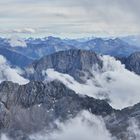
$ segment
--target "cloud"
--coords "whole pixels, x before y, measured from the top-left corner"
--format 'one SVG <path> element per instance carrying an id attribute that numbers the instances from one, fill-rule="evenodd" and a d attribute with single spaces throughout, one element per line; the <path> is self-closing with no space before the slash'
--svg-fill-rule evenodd
<path id="1" fill-rule="evenodd" d="M 36 29 L 30 28 L 18 28 L 16 29 L 3 29 L 5 30 L 1 29 L 0 32 L 2 34 L 27 34 L 25 35 L 29 34 L 33 34 L 36 33 Z"/>
<path id="2" fill-rule="evenodd" d="M 20 33 L 31 34 L 36 32 L 36 30 L 32 28 L 24 28 L 22 29 L 14 29 L 13 32 L 16 33 Z"/>
<path id="3" fill-rule="evenodd" d="M 8 40 L 8 44 L 9 43 L 11 47 L 23 47 L 23 48 L 27 47 L 26 41 L 22 38 L 16 37 L 18 36 L 14 36 L 12 37 Z"/>
<path id="4" fill-rule="evenodd" d="M 87 111 L 83 111 L 80 113 L 75 118 L 71 119 L 70 119 L 63 123 L 58 120 L 54 123 L 56 124 L 58 129 L 56 130 L 52 130 L 51 132 L 45 131 L 45 130 L 39 133 L 36 133 L 29 136 L 31 140 L 79 140 L 77 139 L 84 140 L 112 140 L 112 137 L 108 130 L 107 130 L 104 122 L 102 118 L 103 117 L 98 117 L 92 114 Z M 4 134 L 2 134 L 1 139 L 2 140 L 11 140 Z"/>
<path id="5" fill-rule="evenodd" d="M 100 71 L 97 66 L 93 67 L 92 74 L 93 72 L 94 78 L 88 79 L 86 83 L 85 84 L 81 84 L 77 82 L 74 78 L 67 74 L 63 74 L 58 72 L 51 69 L 46 70 L 48 71 L 43 71 L 44 74 L 46 72 L 47 78 L 47 79 L 52 80 L 56 79 L 61 81 L 62 82 L 71 89 L 78 93 L 101 99 L 106 99 L 109 101 L 110 105 L 117 109 L 121 109 L 135 104 L 139 102 L 140 96 L 139 92 L 140 90 L 140 76 L 137 75 L 125 69 L 125 66 L 120 63 L 120 61 L 115 60 L 115 58 L 108 56 L 102 56 L 101 58 L 103 61 L 103 67 Z"/>
<path id="6" fill-rule="evenodd" d="M 78 140 L 76 139 L 85 140 L 120 140 L 113 136 L 111 135 L 109 131 L 107 129 L 103 118 L 99 116 L 96 116 L 87 111 L 81 111 L 76 117 L 65 121 L 66 122 L 61 122 L 58 120 L 54 122 L 57 129 L 53 129 L 50 131 L 44 130 L 40 132 L 34 133 L 30 135 L 29 134 L 29 139 L 32 140 Z M 129 121 L 128 128 L 127 126 L 126 131 L 122 132 L 126 139 L 129 140 L 136 139 L 134 140 L 139 140 L 140 138 L 140 130 L 138 126 L 138 121 L 133 118 L 127 121 Z M 3 140 L 12 140 L 5 134 L 1 134 L 0 139 Z"/>
<path id="7" fill-rule="evenodd" d="M 0 139 L 3 140 L 12 140 L 8 137 L 6 136 L 8 135 L 2 134 L 1 133 Z"/>
<path id="8" fill-rule="evenodd" d="M 77 139 L 84 140 L 112 140 L 111 135 L 107 129 L 106 128 L 103 119 L 100 117 L 95 116 L 86 111 L 83 111 L 76 117 L 67 121 L 64 123 L 59 122 L 59 121 L 56 123 L 58 127 L 59 130 L 54 131 L 49 134 L 46 133 L 34 134 L 31 136 L 30 137 L 36 140 L 79 140 Z"/>
<path id="9" fill-rule="evenodd" d="M 5 81 L 11 81 L 15 83 L 22 84 L 20 85 L 25 84 L 29 82 L 30 81 L 24 78 L 20 75 L 22 71 L 18 69 L 11 68 L 7 61 L 6 60 L 1 54 L 0 57 L 0 82 Z"/>
<path id="10" fill-rule="evenodd" d="M 5 134 L 1 134 L 0 139 L 3 140 L 12 140 L 5 135 Z"/>
<path id="11" fill-rule="evenodd" d="M 25 1 L 21 0 L 20 2 L 17 0 L 8 0 L 5 2 L 0 2 L 0 21 L 2 24 L 0 27 L 0 29 L 15 28 L 22 28 L 26 27 L 33 28 L 38 28 L 38 34 L 41 34 L 40 31 L 42 28 L 46 28 L 44 35 L 52 33 L 53 34 L 61 34 L 70 36 L 83 34 L 94 35 L 106 35 L 139 34 L 140 32 L 140 18 L 139 14 L 140 10 L 140 4 L 139 0 L 97 0 L 79 0 L 77 1 L 73 0 L 69 1 L 61 0 L 51 0 L 53 1 L 48 0 L 34 1 L 30 0 L 30 1 L 25 0 Z M 10 22 L 10 27 L 8 26 Z M 76 26 L 71 26 L 74 24 Z M 49 28 L 51 25 L 51 29 Z"/>

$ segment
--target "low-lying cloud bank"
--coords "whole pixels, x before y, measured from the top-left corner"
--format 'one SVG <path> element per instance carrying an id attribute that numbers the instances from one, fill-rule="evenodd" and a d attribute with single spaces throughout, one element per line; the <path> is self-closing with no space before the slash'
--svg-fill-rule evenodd
<path id="1" fill-rule="evenodd" d="M 140 93 L 139 95 L 140 87 L 140 76 L 137 75 L 127 70 L 124 65 L 123 66 L 119 60 L 118 62 L 115 58 L 108 56 L 100 56 L 103 61 L 103 66 L 102 70 L 98 69 L 98 66 L 93 66 L 93 68 L 92 72 L 95 78 L 91 78 L 87 80 L 85 84 L 81 84 L 77 82 L 74 78 L 67 74 L 63 74 L 53 70 L 54 69 L 47 69 L 46 72 L 48 81 L 49 80 L 55 80 L 55 79 L 59 80 L 65 84 L 67 86 L 78 93 L 101 99 L 107 99 L 110 101 L 110 105 L 117 109 L 121 109 L 135 104 L 139 102 L 140 102 Z"/>
<path id="2" fill-rule="evenodd" d="M 35 140 L 79 140 L 77 139 L 82 140 L 112 140 L 111 135 L 107 129 L 106 128 L 103 120 L 101 119 L 103 118 L 97 117 L 95 116 L 86 111 L 81 112 L 78 116 L 73 119 L 66 121 L 68 122 L 63 123 L 57 122 L 57 123 L 59 130 L 53 132 L 49 134 L 42 133 L 40 134 L 32 135 L 31 138 Z"/>
<path id="3" fill-rule="evenodd" d="M 15 69 L 16 68 L 11 68 L 6 59 L 1 55 L 0 56 L 0 83 L 3 81 L 11 81 L 15 83 L 22 84 L 20 85 L 25 84 L 29 82 L 30 81 L 24 78 L 20 75 L 22 72 L 19 68 Z"/>
<path id="4" fill-rule="evenodd" d="M 113 136 L 112 136 L 110 132 L 107 129 L 104 122 L 103 118 L 99 116 L 96 116 L 87 111 L 82 111 L 74 118 L 68 120 L 64 123 L 63 123 L 58 120 L 55 122 L 57 126 L 58 129 L 56 130 L 49 131 L 45 130 L 38 133 L 33 134 L 29 136 L 29 140 L 79 140 L 77 139 L 84 140 L 120 140 Z M 139 129 L 137 121 L 131 118 L 130 123 L 125 133 L 125 136 L 127 136 L 127 139 L 129 140 L 136 139 L 134 140 L 139 140 L 140 138 L 140 129 Z M 6 134 L 2 134 L 0 137 L 1 140 L 13 140 L 13 139 L 8 137 Z"/>
<path id="5" fill-rule="evenodd" d="M 112 140 L 112 137 L 108 130 L 106 128 L 103 119 L 92 114 L 87 111 L 82 111 L 78 116 L 74 118 L 67 121 L 68 122 L 63 123 L 59 121 L 56 122 L 58 129 L 51 132 L 43 131 L 39 133 L 33 134 L 30 136 L 28 137 L 32 140 L 79 140 L 77 139 L 82 140 Z M 3 134 L 2 133 L 1 138 L 0 136 L 1 140 L 11 140 L 7 135 Z"/>

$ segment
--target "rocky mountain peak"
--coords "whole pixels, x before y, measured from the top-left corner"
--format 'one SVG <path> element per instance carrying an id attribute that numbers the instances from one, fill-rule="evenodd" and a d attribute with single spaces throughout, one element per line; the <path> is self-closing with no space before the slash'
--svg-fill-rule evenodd
<path id="1" fill-rule="evenodd" d="M 97 54 L 92 51 L 80 50 L 66 50 L 68 51 L 63 51 L 59 52 L 46 56 L 41 59 L 37 61 L 36 61 L 30 65 L 27 69 L 33 69 L 34 72 L 33 75 L 29 75 L 31 79 L 36 80 L 42 80 L 43 78 L 42 71 L 45 70 L 50 69 L 50 68 L 55 70 L 61 73 L 66 73 L 72 76 L 77 80 L 81 82 L 82 81 L 80 77 L 85 77 L 84 72 L 86 72 L 90 75 L 88 76 L 92 76 L 93 75 L 89 72 L 92 70 L 93 65 L 98 65 L 100 69 L 102 66 L 102 61 Z"/>

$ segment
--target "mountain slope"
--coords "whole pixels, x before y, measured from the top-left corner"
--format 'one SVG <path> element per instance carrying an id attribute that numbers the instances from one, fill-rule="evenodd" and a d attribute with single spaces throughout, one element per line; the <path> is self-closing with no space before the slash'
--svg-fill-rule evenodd
<path id="1" fill-rule="evenodd" d="M 111 134 L 115 136 L 120 140 L 137 140 L 139 139 L 140 125 L 140 103 L 137 104 L 133 106 L 128 107 L 116 112 L 117 113 L 113 114 L 109 117 L 107 117 L 106 121 L 106 125 L 109 130 L 110 130 Z"/>
<path id="2" fill-rule="evenodd" d="M 137 52 L 132 54 L 128 57 L 124 58 L 121 59 L 121 60 L 124 65 L 125 63 L 126 68 L 131 71 L 135 72 L 136 74 L 140 75 L 140 52 Z"/>
<path id="3" fill-rule="evenodd" d="M 42 39 L 37 39 L 27 40 L 27 47 L 25 48 L 14 48 L 15 50 L 20 52 L 20 53 L 24 52 L 25 55 L 33 58 L 38 59 L 46 55 L 47 55 L 60 51 L 65 51 L 71 49 L 76 49 L 91 50 L 96 52 L 97 53 L 106 54 L 114 56 L 128 56 L 132 53 L 138 51 L 140 51 L 140 48 L 130 44 L 118 38 L 112 39 L 110 39 L 96 38 L 83 41 L 73 40 L 68 39 L 64 39 L 53 37 L 50 36 L 50 37 Z"/>
<path id="4" fill-rule="evenodd" d="M 48 36 L 50 37 L 44 38 L 38 38 L 36 39 L 30 38 L 23 41 L 26 43 L 26 47 L 16 46 L 17 47 L 12 47 L 10 43 L 6 39 L 5 41 L 1 46 L 1 47 L 8 48 L 12 49 L 12 50 L 20 53 L 21 54 L 33 59 L 39 59 L 44 56 L 60 51 L 65 50 L 72 49 L 76 48 L 73 45 L 65 43 L 62 39 L 54 37 Z"/>
<path id="5" fill-rule="evenodd" d="M 132 72 L 126 69 L 124 65 L 123 66 L 119 60 L 118 62 L 115 58 L 108 56 L 104 56 L 98 55 L 95 53 L 91 51 L 81 50 L 69 50 L 67 51 L 57 52 L 57 53 L 44 57 L 41 59 L 36 61 L 28 67 L 26 68 L 26 72 L 25 77 L 31 79 L 29 80 L 41 81 L 58 80 L 65 84 L 68 87 L 78 93 L 82 95 L 86 95 L 99 99 L 104 99 L 109 101 L 110 105 L 117 109 L 121 109 L 125 107 L 133 105 L 139 102 L 140 94 L 139 95 L 140 85 L 140 77 Z M 133 99 L 132 97 L 133 94 Z"/>
<path id="6" fill-rule="evenodd" d="M 95 38 L 95 39 L 87 41 L 88 42 L 82 43 L 82 47 L 80 48 L 84 48 L 84 46 L 89 48 L 89 50 L 92 50 L 98 53 L 105 54 L 105 55 L 118 56 L 128 56 L 132 53 L 138 51 L 140 48 L 136 47 L 137 46 L 130 45 L 122 40 L 118 38 L 113 39 L 109 39 Z"/>
<path id="7" fill-rule="evenodd" d="M 113 109 L 110 105 L 103 100 L 99 100 L 85 96 L 80 96 L 73 91 L 67 88 L 65 85 L 58 81 L 53 81 L 46 84 L 39 82 L 31 82 L 25 85 L 20 86 L 11 82 L 4 82 L 0 84 L 0 132 L 4 132 L 16 140 L 30 140 L 28 135 L 39 132 L 45 128 L 46 130 L 50 131 L 57 128 L 55 122 L 58 118 L 62 122 L 68 120 L 77 116 L 77 114 L 83 110 L 88 110 L 93 114 L 98 116 L 102 116 L 108 129 L 111 133 L 111 134 L 119 139 L 123 140 L 127 140 L 131 138 L 136 139 L 136 138 L 132 131 L 129 132 L 130 123 L 131 119 L 136 119 L 138 122 L 138 126 L 140 123 L 140 104 L 134 105 L 133 107 L 129 107 L 122 110 L 117 110 Z M 91 125 L 96 125 L 92 124 L 88 123 Z"/>
<path id="8" fill-rule="evenodd" d="M 9 49 L 0 47 L 0 55 L 3 55 L 11 64 L 11 65 L 20 67 L 24 67 L 28 65 L 32 62 L 33 62 L 33 60 L 23 55 Z"/>
<path id="9" fill-rule="evenodd" d="M 31 82 L 25 85 L 21 86 L 18 85 L 11 82 L 4 82 L 0 84 L 0 131 L 2 132 L 3 131 L 7 133 L 12 137 L 13 137 L 18 140 L 22 140 L 22 135 L 25 136 L 32 133 L 40 131 L 45 128 L 49 130 L 53 128 L 54 130 L 55 126 L 52 125 L 56 119 L 58 119 L 63 122 L 64 121 L 70 118 L 72 118 L 76 116 L 80 111 L 84 110 L 88 110 L 92 112 L 93 114 L 98 115 L 105 116 L 110 114 L 115 111 L 112 108 L 109 104 L 102 100 L 97 100 L 93 98 L 91 98 L 87 96 L 80 96 L 73 91 L 69 89 L 64 85 L 61 83 L 57 81 L 53 81 L 46 84 L 45 84 L 41 82 Z"/>

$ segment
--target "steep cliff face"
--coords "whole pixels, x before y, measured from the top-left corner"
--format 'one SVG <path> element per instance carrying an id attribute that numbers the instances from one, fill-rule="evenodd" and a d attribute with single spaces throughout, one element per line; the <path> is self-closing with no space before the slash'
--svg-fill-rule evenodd
<path id="1" fill-rule="evenodd" d="M 25 40 L 20 38 L 7 39 L 1 38 L 0 39 L 0 47 L 3 48 L 7 48 L 17 52 L 27 57 L 34 59 L 39 59 L 44 56 L 61 51 L 65 51 L 71 49 L 75 49 L 90 50 L 94 51 L 98 53 L 111 55 L 120 57 L 119 56 L 123 57 L 128 56 L 133 53 L 137 51 L 140 51 L 140 49 L 137 45 L 130 42 L 128 42 L 132 39 L 128 39 L 126 40 L 122 38 L 98 38 L 91 38 L 82 40 L 72 39 L 62 39 L 57 37 L 49 36 L 50 37 L 42 38 L 35 38 L 37 39 L 29 38 Z M 16 39 L 16 42 L 20 42 L 19 43 L 15 43 L 15 41 Z M 14 43 L 14 48 L 13 46 Z M 22 47 L 25 46 L 27 47 Z"/>
<path id="2" fill-rule="evenodd" d="M 29 69 L 33 71 L 33 73 L 28 75 L 30 79 L 35 80 L 43 80 L 44 78 L 43 71 L 45 71 L 49 68 L 51 68 L 57 71 L 62 73 L 66 73 L 72 76 L 77 80 L 81 82 L 83 77 L 87 76 L 85 74 L 86 71 L 88 74 L 88 76 L 92 76 L 91 72 L 93 65 L 98 65 L 99 68 L 102 67 L 102 62 L 98 55 L 91 51 L 77 50 L 67 50 L 69 51 L 64 51 L 60 52 L 44 57 L 41 59 L 37 61 L 36 61 L 30 65 L 27 69 L 27 72 Z"/>

